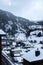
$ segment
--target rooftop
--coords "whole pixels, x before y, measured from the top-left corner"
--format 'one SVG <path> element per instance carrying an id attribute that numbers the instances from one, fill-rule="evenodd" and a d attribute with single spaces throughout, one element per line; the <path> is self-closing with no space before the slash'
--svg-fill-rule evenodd
<path id="1" fill-rule="evenodd" d="M 2 36 L 7 34 L 1 29 L 0 30 L 0 35 Z"/>
<path id="2" fill-rule="evenodd" d="M 23 57 L 25 59 L 30 62 L 38 61 L 43 59 L 43 49 L 39 49 L 40 51 L 40 55 L 39 56 L 35 56 L 35 53 L 36 49 L 30 51 L 29 52 L 24 54 Z"/>

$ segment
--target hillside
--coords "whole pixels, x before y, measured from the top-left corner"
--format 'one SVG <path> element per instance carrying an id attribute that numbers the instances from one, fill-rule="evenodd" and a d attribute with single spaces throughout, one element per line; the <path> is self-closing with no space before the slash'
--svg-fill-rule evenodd
<path id="1" fill-rule="evenodd" d="M 30 25 L 34 25 L 35 23 L 28 20 L 24 18 L 20 17 L 18 17 L 9 12 L 1 10 L 0 11 L 0 28 L 4 30 L 5 32 L 9 33 L 14 34 L 18 32 L 25 32 L 30 29 L 29 28 L 28 26 Z"/>
<path id="2" fill-rule="evenodd" d="M 43 19 L 42 21 L 41 21 L 36 22 L 40 25 L 43 25 Z"/>

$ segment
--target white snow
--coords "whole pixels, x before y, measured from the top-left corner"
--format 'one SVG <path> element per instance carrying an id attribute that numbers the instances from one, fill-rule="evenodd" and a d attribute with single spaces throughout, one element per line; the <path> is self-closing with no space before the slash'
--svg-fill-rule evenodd
<path id="1" fill-rule="evenodd" d="M 40 51 L 40 55 L 36 57 L 35 54 L 36 47 L 35 49 L 30 51 L 30 52 L 24 54 L 23 57 L 25 59 L 30 62 L 35 61 L 42 60 L 43 58 L 43 49 L 39 49 Z"/>
<path id="2" fill-rule="evenodd" d="M 10 53 L 9 50 L 11 49 L 14 52 L 14 58 L 16 61 L 21 62 L 23 61 L 23 58 L 25 58 L 27 61 L 32 62 L 32 61 L 37 61 L 37 60 L 40 60 L 43 59 L 43 49 L 40 48 L 42 47 L 42 44 L 39 44 L 40 43 L 40 41 L 43 41 L 43 36 L 39 37 L 36 36 L 40 31 L 42 35 L 42 31 L 37 30 L 30 33 L 30 36 L 27 39 L 25 33 L 22 32 L 22 31 L 27 32 L 26 31 L 20 27 L 21 25 L 20 24 L 18 25 L 17 23 L 18 30 L 17 31 L 19 32 L 15 34 L 15 37 L 14 38 L 12 38 L 12 36 L 8 37 L 8 39 L 10 38 L 11 39 L 13 40 L 13 39 L 16 41 L 12 42 L 12 45 L 9 46 L 9 47 L 6 48 L 3 48 L 4 53 L 6 53 L 6 55 Z M 26 47 L 29 47 L 27 49 L 22 47 L 15 47 L 16 44 L 16 42 L 22 41 L 25 44 Z M 37 48 L 39 48 L 41 54 L 38 56 L 37 57 L 35 56 L 35 52 Z M 21 65 L 15 62 L 14 63 L 16 63 L 17 65 Z M 37 26 L 36 27 L 34 25 L 33 28 L 36 28 Z M 7 22 L 10 24 L 10 21 Z M 33 34 L 36 34 L 36 35 L 33 35 Z M 39 28 L 39 27 L 41 28 L 40 26 L 38 27 Z M 36 42 L 34 42 L 36 40 Z M 31 41 L 33 41 L 32 43 Z M 12 23 L 11 23 L 12 26 Z M 21 31 L 21 30 L 23 30 Z M 20 25 L 20 26 L 19 25 Z M 10 28 L 10 27 L 9 27 Z M 12 48 L 12 49 L 11 48 Z M 9 56 L 8 56 L 9 57 Z"/>
<path id="3" fill-rule="evenodd" d="M 28 27 L 31 29 L 41 29 L 43 27 L 40 25 L 33 25 Z"/>
<path id="4" fill-rule="evenodd" d="M 3 48 L 3 51 L 6 51 L 12 49 L 10 47 L 7 47 Z"/>
<path id="5" fill-rule="evenodd" d="M 24 33 L 19 33 L 15 34 L 15 37 L 16 41 L 22 41 L 20 40 L 25 41 L 26 39 L 26 37 Z"/>
<path id="6" fill-rule="evenodd" d="M 42 46 L 42 44 L 37 44 L 33 47 L 38 48 L 40 49 Z"/>
<path id="7" fill-rule="evenodd" d="M 9 25 L 13 25 L 13 23 L 10 19 L 10 21 L 8 21 Z"/>
<path id="8" fill-rule="evenodd" d="M 11 42 L 13 43 L 11 44 L 15 46 L 16 44 L 16 42 Z"/>
<path id="9" fill-rule="evenodd" d="M 23 58 L 21 57 L 14 57 L 15 60 L 19 62 L 23 62 Z"/>
<path id="10" fill-rule="evenodd" d="M 6 34 L 1 28 L 0 31 L 0 35 L 6 35 Z"/>
<path id="11" fill-rule="evenodd" d="M 37 30 L 32 32 L 31 31 L 30 35 L 36 34 L 37 35 L 40 31 L 42 35 L 42 30 Z"/>
<path id="12" fill-rule="evenodd" d="M 10 51 L 5 51 L 6 54 L 10 54 Z"/>
<path id="13" fill-rule="evenodd" d="M 31 39 L 32 41 L 36 40 L 38 44 L 39 43 L 41 42 L 39 41 L 43 41 L 43 37 L 38 37 L 31 35 L 33 36 L 28 37 L 29 42 Z"/>

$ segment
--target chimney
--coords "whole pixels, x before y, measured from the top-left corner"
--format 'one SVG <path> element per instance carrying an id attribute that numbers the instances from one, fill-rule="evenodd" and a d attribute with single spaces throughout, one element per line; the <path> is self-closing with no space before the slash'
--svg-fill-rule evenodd
<path id="1" fill-rule="evenodd" d="M 37 49 L 35 52 L 35 56 L 39 56 L 40 54 L 40 52 L 38 48 Z"/>

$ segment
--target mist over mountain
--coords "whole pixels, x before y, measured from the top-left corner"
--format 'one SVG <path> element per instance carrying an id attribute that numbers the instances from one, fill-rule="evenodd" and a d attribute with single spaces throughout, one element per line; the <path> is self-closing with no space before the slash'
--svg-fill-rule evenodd
<path id="1" fill-rule="evenodd" d="M 37 24 L 33 22 L 21 17 L 18 17 L 9 12 L 1 10 L 0 11 L 0 28 L 2 29 L 6 32 L 14 34 L 18 32 L 25 32 L 29 30 L 29 25 L 32 25 Z"/>

